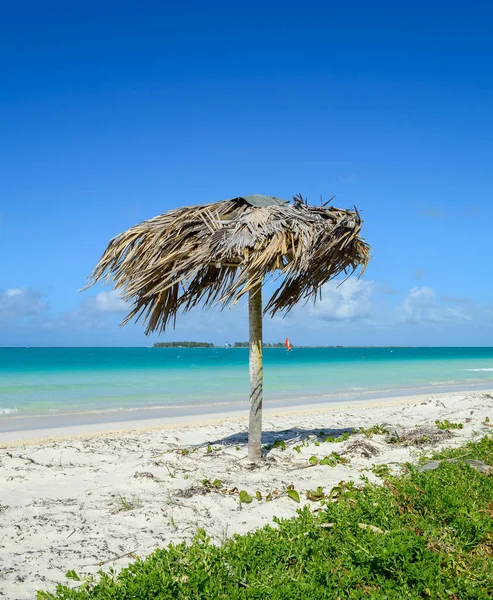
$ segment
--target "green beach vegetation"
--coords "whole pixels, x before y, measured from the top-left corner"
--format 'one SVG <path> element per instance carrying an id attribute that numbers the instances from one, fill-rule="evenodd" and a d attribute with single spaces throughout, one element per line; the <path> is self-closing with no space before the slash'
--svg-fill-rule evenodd
<path id="1" fill-rule="evenodd" d="M 373 484 L 363 475 L 361 485 L 341 482 L 332 492 L 321 487 L 307 496 L 312 502 L 311 507 L 300 509 L 298 517 L 277 521 L 277 526 L 268 526 L 245 535 L 236 535 L 221 545 L 212 544 L 204 531 L 198 530 L 193 543 L 188 546 L 184 543 L 157 550 L 145 559 L 138 559 L 119 573 L 111 569 L 95 578 L 83 579 L 73 570 L 66 575 L 79 583 L 77 590 L 60 585 L 54 593 L 38 592 L 38 600 L 123 600 L 254 599 L 259 600 L 380 599 L 490 599 L 493 595 L 493 435 L 458 448 L 445 450 L 421 459 L 419 465 L 405 465 L 400 475 L 394 476 L 384 469 L 380 474 L 382 484 Z"/>

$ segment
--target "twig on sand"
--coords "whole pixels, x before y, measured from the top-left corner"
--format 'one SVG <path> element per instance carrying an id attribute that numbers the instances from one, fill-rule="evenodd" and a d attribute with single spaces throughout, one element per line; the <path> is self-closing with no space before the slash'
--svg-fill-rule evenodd
<path id="1" fill-rule="evenodd" d="M 85 568 L 91 566 L 101 566 L 128 556 L 133 556 L 135 553 L 135 551 L 129 551 L 131 552 L 124 553 L 122 554 L 107 560 L 98 562 L 85 565 L 81 565 L 83 566 L 80 568 Z"/>
<path id="2" fill-rule="evenodd" d="M 287 470 L 292 471 L 293 471 L 305 469 L 315 467 L 313 466 L 317 466 L 317 463 L 314 464 L 310 464 L 298 466 L 297 466 Z"/>

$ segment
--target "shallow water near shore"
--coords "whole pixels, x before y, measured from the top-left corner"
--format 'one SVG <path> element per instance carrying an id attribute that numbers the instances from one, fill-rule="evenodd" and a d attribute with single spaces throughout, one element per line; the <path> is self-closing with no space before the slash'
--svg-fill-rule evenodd
<path id="1" fill-rule="evenodd" d="M 153 414 L 176 416 L 230 411 L 244 408 L 248 401 L 248 349 L 206 348 L 0 348 L 0 430 L 16 429 L 21 426 L 20 420 L 38 418 L 48 426 L 66 419 L 82 423 L 121 419 L 149 418 Z M 281 349 L 264 349 L 265 405 L 294 405 L 300 402 L 337 402 L 418 393 L 438 392 L 465 389 L 486 389 L 493 385 L 493 348 L 295 348 L 291 353 Z"/>

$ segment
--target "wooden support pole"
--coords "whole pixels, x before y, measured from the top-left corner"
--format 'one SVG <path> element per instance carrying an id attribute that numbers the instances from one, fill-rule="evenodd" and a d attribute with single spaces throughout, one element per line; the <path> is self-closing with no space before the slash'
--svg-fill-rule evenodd
<path id="1" fill-rule="evenodd" d="M 250 383 L 250 403 L 249 426 L 248 449 L 248 459 L 253 462 L 258 462 L 261 458 L 262 438 L 262 411 L 263 389 L 263 351 L 262 328 L 262 286 L 259 284 L 250 289 L 249 294 L 249 326 L 250 348 L 249 361 Z"/>

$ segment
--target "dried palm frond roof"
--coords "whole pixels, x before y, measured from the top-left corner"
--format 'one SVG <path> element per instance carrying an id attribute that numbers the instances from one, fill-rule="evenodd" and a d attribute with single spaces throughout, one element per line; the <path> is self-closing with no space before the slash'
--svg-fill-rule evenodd
<path id="1" fill-rule="evenodd" d="M 350 274 L 360 267 L 362 272 L 369 261 L 369 245 L 359 236 L 362 222 L 358 212 L 325 206 L 310 206 L 300 195 L 293 198 L 293 204 L 270 196 L 252 195 L 208 204 L 179 208 L 141 223 L 113 238 L 90 276 L 90 285 L 102 280 L 112 283 L 120 292 L 124 300 L 133 302 L 132 310 L 123 322 L 144 317 L 146 324 L 146 333 L 165 330 L 170 320 L 175 321 L 179 310 L 187 311 L 198 305 L 208 307 L 220 301 L 224 305 L 237 302 L 240 297 L 275 273 L 280 276 L 280 284 L 266 304 L 265 312 L 273 315 L 279 311 L 288 311 L 302 299 L 316 298 L 320 286 L 342 273 Z"/>

